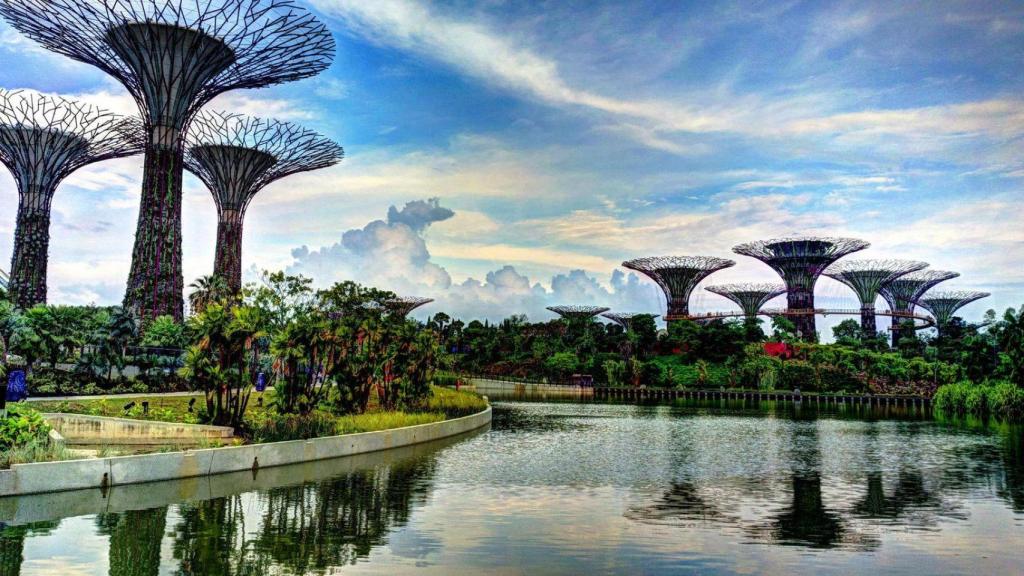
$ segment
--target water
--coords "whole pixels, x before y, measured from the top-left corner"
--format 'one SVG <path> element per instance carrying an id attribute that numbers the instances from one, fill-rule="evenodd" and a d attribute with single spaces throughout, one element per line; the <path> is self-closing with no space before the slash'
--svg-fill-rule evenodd
<path id="1" fill-rule="evenodd" d="M 0 500 L 0 519 L 10 520 L 0 541 L 0 574 L 71 574 L 149 575 L 164 574 L 579 574 L 773 573 L 842 574 L 1022 574 L 1024 564 L 1024 433 L 1008 426 L 939 422 L 919 417 L 885 421 L 777 407 L 762 410 L 571 403 L 498 402 L 492 430 L 449 442 L 338 461 L 226 476 L 77 493 Z"/>

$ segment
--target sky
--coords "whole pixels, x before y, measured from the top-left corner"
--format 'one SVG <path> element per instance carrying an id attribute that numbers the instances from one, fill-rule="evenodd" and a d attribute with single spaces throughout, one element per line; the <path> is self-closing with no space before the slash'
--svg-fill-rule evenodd
<path id="1" fill-rule="evenodd" d="M 548 319 L 547 304 L 591 303 L 623 311 L 665 311 L 654 284 L 620 267 L 623 260 L 646 255 L 709 255 L 733 258 L 738 265 L 713 275 L 706 283 L 778 280 L 769 267 L 730 251 L 737 243 L 785 235 L 856 236 L 873 244 L 856 257 L 917 259 L 963 274 L 945 288 L 986 290 L 993 295 L 962 310 L 965 318 L 1024 303 L 1024 226 L 1020 225 L 1024 166 L 1024 4 L 1009 2 L 664 2 L 538 1 L 299 0 L 326 22 L 337 40 L 337 55 L 330 69 L 311 79 L 262 89 L 228 92 L 208 107 L 298 122 L 338 140 L 347 156 L 337 167 L 282 179 L 256 196 L 245 222 L 243 265 L 250 281 L 265 269 L 307 274 L 322 286 L 345 278 L 435 300 L 419 317 L 442 310 L 468 320 L 525 313 L 533 320 Z M 130 261 L 141 177 L 141 158 L 98 163 L 69 176 L 54 199 L 49 279 L 50 302 L 111 304 L 121 301 Z M 97 69 L 46 51 L 0 22 L 0 88 L 27 88 L 84 99 L 125 114 L 136 110 L 122 87 Z M 216 215 L 211 195 L 196 178 L 185 182 L 184 265 L 186 284 L 212 270 Z M 17 201 L 13 178 L 0 172 L 0 262 L 9 262 Z M 854 293 L 827 278 L 818 285 L 819 306 L 856 308 Z M 695 311 L 732 309 L 726 299 L 697 289 L 692 300 Z"/>

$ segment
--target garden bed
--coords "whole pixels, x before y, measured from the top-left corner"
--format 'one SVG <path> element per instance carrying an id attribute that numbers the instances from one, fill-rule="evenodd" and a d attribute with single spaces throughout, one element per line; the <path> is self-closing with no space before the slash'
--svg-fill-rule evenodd
<path id="1" fill-rule="evenodd" d="M 363 414 L 334 415 L 318 409 L 307 415 L 279 415 L 271 407 L 271 392 L 266 393 L 261 406 L 253 399 L 245 413 L 245 424 L 236 443 L 247 444 L 299 440 L 386 430 L 439 422 L 481 412 L 487 408 L 487 401 L 473 393 L 433 387 L 432 394 L 412 411 L 384 411 L 374 404 Z M 110 397 L 56 401 L 36 401 L 22 405 L 42 413 L 61 413 L 134 420 L 188 424 L 202 424 L 203 396 L 169 396 L 153 395 L 127 398 Z M 65 446 L 48 442 L 31 442 L 17 448 L 0 452 L 0 468 L 7 468 L 14 464 L 80 459 L 85 453 Z M 124 452 L 114 445 L 92 453 L 97 458 L 144 452 L 166 452 L 180 449 L 181 445 L 155 443 L 145 447 L 134 446 Z M 213 448 L 222 442 L 199 446 Z"/>

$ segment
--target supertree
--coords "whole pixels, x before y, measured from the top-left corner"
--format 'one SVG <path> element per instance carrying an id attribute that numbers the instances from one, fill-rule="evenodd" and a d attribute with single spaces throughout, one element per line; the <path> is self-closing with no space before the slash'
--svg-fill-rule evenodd
<path id="1" fill-rule="evenodd" d="M 67 99 L 22 91 L 0 90 L 0 160 L 13 174 L 18 189 L 19 199 L 13 254 L 8 288 L 10 300 L 22 309 L 46 302 L 48 250 L 52 200 L 60 182 L 77 169 L 98 161 L 142 153 L 141 124 L 136 120 L 119 116 L 96 107 Z"/>
<path id="2" fill-rule="evenodd" d="M 959 291 L 949 291 L 929 292 L 920 297 L 917 304 L 928 310 L 935 319 L 937 331 L 941 334 L 944 327 L 954 316 L 957 311 L 968 304 L 991 295 L 987 292 L 958 290 Z"/>
<path id="3" fill-rule="evenodd" d="M 736 265 L 734 261 L 710 256 L 662 256 L 640 258 L 623 262 L 624 267 L 643 273 L 656 282 L 666 295 L 667 305 L 666 321 L 678 320 L 689 316 L 689 299 L 693 289 L 705 278 L 716 271 Z"/>
<path id="4" fill-rule="evenodd" d="M 205 183 L 213 195 L 218 211 L 218 226 L 214 273 L 225 278 L 230 289 L 236 292 L 241 289 L 241 261 L 243 221 L 247 207 L 258 192 L 271 183 L 291 174 L 323 168 L 337 163 L 343 158 L 343 150 L 339 145 L 315 132 L 290 123 L 225 113 L 201 112 L 192 122 L 186 141 L 185 166 Z"/>
<path id="5" fill-rule="evenodd" d="M 789 316 L 796 327 L 797 333 L 802 338 L 812 340 L 816 337 L 816 325 L 814 311 L 814 287 L 822 272 L 837 260 L 848 254 L 867 248 L 869 243 L 858 239 L 822 237 L 791 237 L 752 242 L 733 247 L 735 253 L 759 259 L 777 272 L 786 284 Z"/>
<path id="6" fill-rule="evenodd" d="M 409 296 L 400 296 L 383 302 L 384 307 L 392 314 L 396 314 L 403 318 L 417 308 L 434 301 L 432 298 Z"/>
<path id="7" fill-rule="evenodd" d="M 557 305 L 555 306 L 548 306 L 546 309 L 555 313 L 567 320 L 577 320 L 590 319 L 611 309 L 605 307 L 585 305 Z"/>
<path id="8" fill-rule="evenodd" d="M 856 293 L 861 305 L 861 329 L 864 334 L 872 336 L 877 333 L 875 303 L 882 287 L 896 279 L 912 272 L 920 271 L 929 265 L 925 262 L 902 260 L 846 260 L 835 263 L 824 271 L 825 275 L 848 286 Z"/>
<path id="9" fill-rule="evenodd" d="M 742 283 L 740 284 L 731 284 L 707 286 L 706 290 L 730 299 L 738 305 L 748 319 L 753 319 L 758 315 L 765 304 L 772 299 L 785 293 L 786 289 L 784 285 L 772 283 Z"/>
<path id="10" fill-rule="evenodd" d="M 899 315 L 910 317 L 919 299 L 931 288 L 944 281 L 958 277 L 960 273 L 937 270 L 921 270 L 904 275 L 891 281 L 880 287 L 880 293 L 886 301 L 891 312 L 898 316 L 893 316 L 892 347 L 897 348 L 902 337 L 909 334 L 904 334 L 900 324 Z"/>
<path id="11" fill-rule="evenodd" d="M 661 315 L 646 313 L 627 312 L 621 313 L 607 312 L 601 314 L 601 316 L 610 320 L 621 326 L 624 330 L 628 331 L 632 329 L 633 323 L 637 318 L 648 316 L 655 320 Z"/>
<path id="12" fill-rule="evenodd" d="M 169 313 L 179 320 L 183 313 L 183 280 L 181 266 L 181 213 L 184 135 L 197 110 L 219 94 L 232 89 L 258 87 L 305 78 L 326 69 L 334 55 L 334 40 L 325 25 L 290 0 L 215 0 L 202 2 L 181 0 L 0 0 L 0 14 L 21 32 L 51 50 L 95 66 L 121 81 L 139 105 L 147 135 L 143 181 L 138 222 L 124 304 L 145 319 Z"/>

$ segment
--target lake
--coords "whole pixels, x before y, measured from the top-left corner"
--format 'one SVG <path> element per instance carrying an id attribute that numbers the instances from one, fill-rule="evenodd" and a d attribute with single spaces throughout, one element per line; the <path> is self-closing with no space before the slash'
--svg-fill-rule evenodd
<path id="1" fill-rule="evenodd" d="M 868 412 L 823 412 L 783 403 L 743 409 L 724 404 L 659 406 L 496 401 L 492 429 L 450 441 L 352 459 L 262 470 L 257 478 L 236 475 L 78 493 L 0 500 L 0 518 L 11 521 L 0 532 L 0 575 L 315 574 L 724 574 L 739 573 L 874 574 L 1020 574 L 1024 563 L 1024 435 L 1020 427 L 976 422 L 946 422 L 911 414 L 883 420 Z"/>

